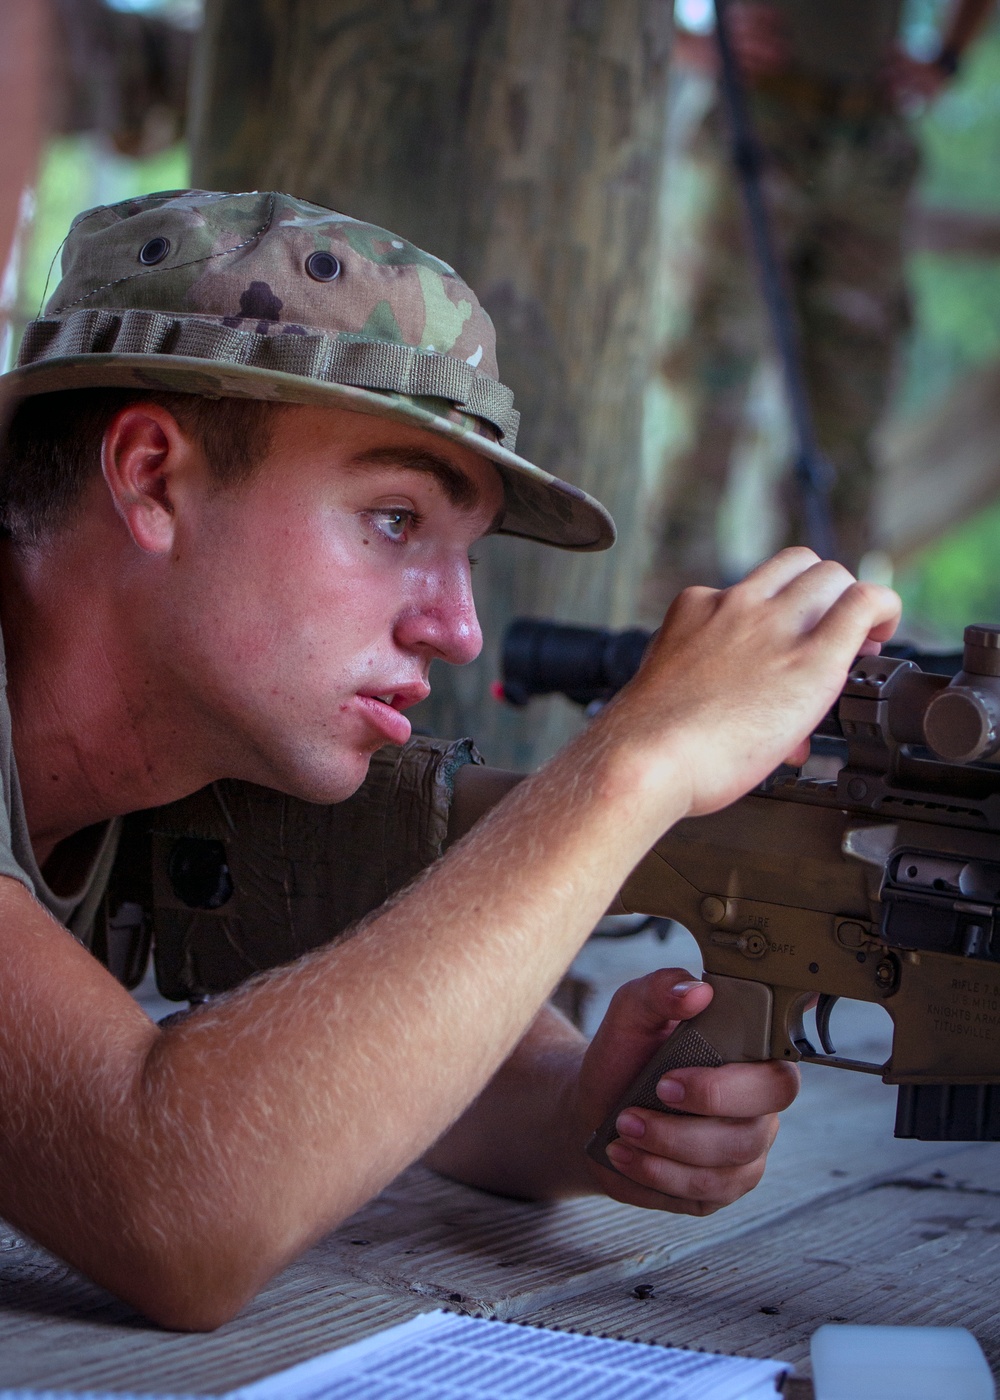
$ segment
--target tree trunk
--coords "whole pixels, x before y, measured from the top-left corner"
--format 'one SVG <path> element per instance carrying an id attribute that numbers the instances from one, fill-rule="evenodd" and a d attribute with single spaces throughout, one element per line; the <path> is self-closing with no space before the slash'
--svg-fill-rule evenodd
<path id="1" fill-rule="evenodd" d="M 48 35 L 47 17 L 42 0 L 0 3 L 0 129 L 4 134 L 0 147 L 0 370 L 7 368 L 17 283 L 20 237 L 28 221 L 29 207 L 26 192 L 34 183 L 42 134 L 43 112 L 43 80 L 47 76 L 46 63 Z"/>
<path id="2" fill-rule="evenodd" d="M 193 180 L 205 188 L 278 188 L 391 228 L 449 261 L 474 286 L 497 325 L 500 371 L 523 415 L 518 451 L 545 468 L 586 488 L 608 504 L 619 524 L 620 542 L 608 556 L 576 556 L 518 541 L 490 540 L 481 548 L 476 583 L 486 643 L 481 661 L 461 672 L 436 665 L 435 694 L 418 722 L 440 734 L 474 734 L 491 763 L 530 766 L 556 748 L 576 721 L 564 702 L 547 702 L 519 715 L 489 700 L 503 627 L 518 612 L 620 626 L 631 619 L 640 551 L 639 509 L 644 394 L 647 389 L 672 2 L 668 0 L 373 0 L 208 0 L 194 87 Z"/>

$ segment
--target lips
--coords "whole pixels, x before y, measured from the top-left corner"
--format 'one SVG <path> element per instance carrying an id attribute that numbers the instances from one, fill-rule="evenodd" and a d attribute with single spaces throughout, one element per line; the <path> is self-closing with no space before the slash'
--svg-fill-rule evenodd
<path id="1" fill-rule="evenodd" d="M 429 694 L 430 686 L 422 681 L 404 685 L 395 689 L 389 689 L 357 694 L 357 703 L 370 725 L 376 729 L 384 742 L 402 745 L 409 739 L 412 727 L 401 711 L 417 703 Z"/>
<path id="2" fill-rule="evenodd" d="M 423 700 L 430 694 L 430 685 L 422 680 L 377 690 L 373 688 L 360 694 L 362 698 L 375 700 L 384 705 L 388 706 L 399 713 Z"/>

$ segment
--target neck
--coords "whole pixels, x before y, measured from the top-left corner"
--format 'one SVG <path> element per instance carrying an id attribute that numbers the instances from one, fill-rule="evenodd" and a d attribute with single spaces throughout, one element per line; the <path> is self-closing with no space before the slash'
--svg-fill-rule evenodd
<path id="1" fill-rule="evenodd" d="M 6 652 L 13 744 L 30 835 L 37 862 L 43 865 L 57 844 L 84 828 L 121 814 L 173 801 L 219 776 L 192 738 L 199 728 L 186 713 L 186 704 L 156 667 L 155 651 L 135 625 L 136 608 L 105 586 L 110 574 L 70 541 L 36 551 L 0 545 L 0 615 Z"/>

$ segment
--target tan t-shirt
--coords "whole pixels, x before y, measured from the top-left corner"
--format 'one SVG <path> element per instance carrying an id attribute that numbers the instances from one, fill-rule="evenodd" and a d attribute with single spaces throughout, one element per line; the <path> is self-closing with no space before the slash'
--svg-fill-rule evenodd
<path id="1" fill-rule="evenodd" d="M 0 798 L 0 874 L 18 879 L 59 921 L 84 942 L 89 944 L 89 933 L 113 866 L 121 825 L 116 821 L 107 823 L 87 873 L 78 888 L 69 894 L 56 894 L 48 885 L 38 867 L 31 844 L 12 745 L 11 719 L 6 690 L 7 679 L 2 633 L 0 636 Z"/>

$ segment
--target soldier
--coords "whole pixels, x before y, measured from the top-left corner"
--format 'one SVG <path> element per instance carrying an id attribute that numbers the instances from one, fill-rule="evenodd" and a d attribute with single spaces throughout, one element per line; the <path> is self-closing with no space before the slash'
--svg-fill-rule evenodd
<path id="1" fill-rule="evenodd" d="M 587 1163 L 581 1146 L 671 1024 L 704 1009 L 711 992 L 675 970 L 624 987 L 590 1047 L 543 1002 L 632 866 L 675 819 L 726 805 L 796 749 L 837 694 L 853 655 L 892 633 L 899 600 L 802 550 L 783 553 L 729 594 L 692 590 L 672 610 L 639 676 L 584 734 L 436 858 L 492 799 L 469 746 L 410 741 L 405 708 L 427 695 L 430 660 L 469 661 L 482 644 L 470 590 L 469 547 L 494 530 L 577 550 L 609 547 L 614 527 L 601 505 L 514 454 L 517 414 L 497 375 L 492 328 L 471 290 L 445 265 L 388 232 L 282 195 L 186 192 L 135 199 L 78 217 L 64 248 L 62 281 L 1 386 L 10 421 L 0 475 L 0 608 L 8 685 L 0 709 L 0 1214 L 165 1326 L 206 1329 L 229 1317 L 270 1275 L 417 1159 L 482 1188 L 538 1199 L 599 1190 L 641 1206 L 706 1214 L 755 1185 L 797 1075 L 784 1063 L 681 1070 L 661 1081 L 661 1097 L 689 1114 L 623 1113 L 613 1173 Z M 123 929 L 142 927 L 142 886 L 168 940 L 182 920 L 196 980 L 227 980 L 197 950 L 227 914 L 248 972 L 281 960 L 263 944 L 276 926 L 291 960 L 157 1027 L 102 965 Z M 430 868 L 336 941 L 346 886 L 383 896 L 423 862 Z M 129 900 L 106 894 L 110 869 L 139 888 Z"/>
<path id="2" fill-rule="evenodd" d="M 874 472 L 870 440 L 887 404 L 897 347 L 910 319 L 903 260 L 905 211 L 919 165 L 918 147 L 903 108 L 915 99 L 931 100 L 956 71 L 962 55 L 990 9 L 990 0 L 958 0 L 935 60 L 918 63 L 895 44 L 902 11 L 900 0 L 841 0 L 819 5 L 804 0 L 732 1 L 727 12 L 764 161 L 764 192 L 799 322 L 804 367 L 820 445 L 837 473 L 831 503 L 839 556 L 854 572 L 869 549 Z M 719 582 L 725 573 L 718 554 L 717 517 L 735 448 L 743 430 L 751 379 L 771 343 L 745 230 L 741 197 L 730 159 L 724 114 L 715 100 L 696 131 L 691 152 L 706 190 L 699 231 L 700 264 L 684 338 L 665 360 L 666 382 L 685 414 L 685 446 L 663 465 L 653 515 L 653 553 L 644 593 L 646 610 L 653 616 L 687 583 Z M 714 37 L 682 33 L 677 56 L 682 65 L 712 71 L 716 60 Z M 791 482 L 785 485 L 790 539 L 802 537 Z"/>

